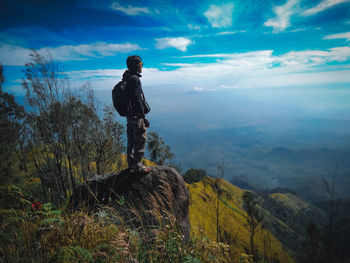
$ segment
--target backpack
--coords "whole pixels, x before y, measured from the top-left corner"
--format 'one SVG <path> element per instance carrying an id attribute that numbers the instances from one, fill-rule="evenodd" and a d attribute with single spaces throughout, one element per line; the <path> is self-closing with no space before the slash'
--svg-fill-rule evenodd
<path id="1" fill-rule="evenodd" d="M 130 112 L 129 95 L 128 97 L 127 90 L 127 84 L 126 80 L 121 80 L 120 82 L 115 85 L 112 91 L 112 98 L 114 107 L 119 114 L 119 115 L 123 117 L 127 116 Z"/>

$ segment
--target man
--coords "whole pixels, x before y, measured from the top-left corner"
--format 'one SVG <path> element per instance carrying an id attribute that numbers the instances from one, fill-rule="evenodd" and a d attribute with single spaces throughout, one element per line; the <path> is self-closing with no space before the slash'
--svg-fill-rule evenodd
<path id="1" fill-rule="evenodd" d="M 144 155 L 146 145 L 147 135 L 146 131 L 150 124 L 149 123 L 145 116 L 150 110 L 150 109 L 145 99 L 140 79 L 142 71 L 143 63 L 139 56 L 134 55 L 127 58 L 127 64 L 128 70 L 124 71 L 123 78 L 127 83 L 127 92 L 129 100 L 130 113 L 127 117 L 127 159 L 129 170 L 133 172 L 142 172 L 147 173 L 151 171 L 151 168 L 143 165 L 141 161 Z"/>

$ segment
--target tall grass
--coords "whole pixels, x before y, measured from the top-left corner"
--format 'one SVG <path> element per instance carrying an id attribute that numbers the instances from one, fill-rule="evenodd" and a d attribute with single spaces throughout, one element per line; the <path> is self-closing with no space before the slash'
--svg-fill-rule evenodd
<path id="1" fill-rule="evenodd" d="M 85 211 L 80 211 L 69 213 L 63 209 L 58 209 L 50 203 L 43 204 L 41 210 L 34 211 L 29 202 L 23 202 L 22 208 L 0 210 L 1 236 L 0 261 L 5 262 L 104 262 L 205 262 L 230 262 L 228 254 L 228 246 L 211 240 L 204 236 L 191 239 L 185 244 L 183 235 L 179 232 L 171 218 L 163 215 L 158 226 L 151 229 L 145 226 L 135 229 L 126 224 L 114 208 L 107 206 L 101 207 L 94 212 L 89 214 Z"/>

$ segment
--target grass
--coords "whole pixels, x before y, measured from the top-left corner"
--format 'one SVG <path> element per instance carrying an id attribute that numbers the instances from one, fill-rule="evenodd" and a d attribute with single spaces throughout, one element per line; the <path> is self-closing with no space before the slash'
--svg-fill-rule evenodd
<path id="1" fill-rule="evenodd" d="M 246 218 L 247 214 L 243 208 L 242 196 L 243 190 L 223 180 L 223 189 L 229 193 L 229 197 L 225 196 L 220 198 L 219 211 L 219 220 L 221 235 L 221 239 L 229 244 L 228 250 L 233 263 L 242 260 L 249 260 L 249 255 L 246 257 L 241 255 L 249 254 L 249 232 L 246 223 Z M 189 185 L 188 186 L 190 193 L 190 219 L 192 230 L 192 235 L 198 237 L 205 235 L 212 240 L 216 240 L 217 229 L 216 224 L 216 213 L 214 213 L 217 205 L 217 195 L 211 186 L 210 178 L 203 181 Z M 283 247 L 282 243 L 274 237 L 271 233 L 261 228 L 256 235 L 255 242 L 261 258 L 265 256 L 268 262 L 277 261 L 286 263 L 295 261 Z"/>
<path id="2" fill-rule="evenodd" d="M 1 241 L 0 256 L 1 262 L 104 262 L 131 262 L 130 259 L 135 259 L 139 262 L 189 262 L 229 262 L 228 246 L 222 243 L 218 243 L 204 236 L 191 238 L 188 243 L 184 243 L 184 238 L 174 225 L 164 218 L 159 218 L 162 222 L 159 227 L 150 230 L 143 227 L 136 229 L 131 228 L 122 222 L 118 213 L 111 207 L 101 207 L 91 215 L 83 211 L 68 213 L 63 209 L 59 209 L 50 203 L 43 203 L 41 210 L 33 210 L 31 203 L 24 199 L 21 189 L 17 187 L 16 194 L 9 192 L 19 205 L 15 208 L 5 209 L 0 210 Z"/>

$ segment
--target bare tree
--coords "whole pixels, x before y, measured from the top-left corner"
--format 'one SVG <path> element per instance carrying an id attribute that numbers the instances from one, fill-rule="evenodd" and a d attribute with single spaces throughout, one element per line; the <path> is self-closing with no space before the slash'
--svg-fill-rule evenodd
<path id="1" fill-rule="evenodd" d="M 116 121 L 116 116 L 114 108 L 111 106 L 105 106 L 102 111 L 103 119 L 98 118 L 99 112 L 100 102 L 95 99 L 95 95 L 91 83 L 87 83 L 84 88 L 88 96 L 87 104 L 93 116 L 91 119 L 91 127 L 92 131 L 90 134 L 89 139 L 91 143 L 90 155 L 93 161 L 96 165 L 96 170 L 97 174 L 103 174 L 107 172 L 112 172 L 115 165 L 117 170 L 122 166 L 121 155 L 124 150 L 125 152 L 125 143 L 123 135 L 124 133 L 124 127 Z"/>
<path id="2" fill-rule="evenodd" d="M 255 235 L 259 229 L 260 229 L 263 218 L 260 214 L 257 204 L 254 197 L 253 193 L 249 191 L 244 191 L 242 198 L 243 196 L 244 207 L 247 213 L 247 226 L 249 227 L 250 237 L 250 251 L 253 256 L 253 260 L 254 262 L 258 262 L 258 252 L 256 248 L 254 243 L 254 239 Z"/>
<path id="3" fill-rule="evenodd" d="M 220 208 L 220 204 L 221 200 L 220 199 L 223 191 L 222 184 L 223 186 L 224 168 L 224 161 L 222 157 L 221 162 L 221 166 L 220 164 L 217 168 L 218 170 L 218 174 L 216 178 L 215 179 L 214 184 L 216 191 L 217 197 L 215 210 L 216 218 L 216 241 L 219 242 L 220 242 L 221 233 L 220 220 L 220 212 L 221 212 Z"/>
<path id="4" fill-rule="evenodd" d="M 224 183 L 225 167 L 224 160 L 225 159 L 221 158 L 221 162 L 217 168 L 217 175 L 213 178 L 213 182 L 212 186 L 216 194 L 216 198 L 214 206 L 214 210 L 216 234 L 216 242 L 226 242 L 233 238 L 229 235 L 229 231 L 226 230 L 227 226 L 226 225 L 228 221 L 226 217 L 228 214 L 223 212 L 227 208 L 227 203 L 232 199 L 232 195 L 228 191 L 224 189 Z"/>
<path id="5" fill-rule="evenodd" d="M 324 186 L 329 198 L 329 199 L 328 222 L 325 229 L 324 238 L 324 246 L 325 250 L 326 262 L 331 263 L 335 261 L 334 249 L 333 245 L 334 233 L 334 224 L 336 211 L 335 206 L 335 185 L 338 168 L 338 164 L 334 171 L 333 176 L 331 182 L 325 179 L 323 179 Z"/>
<path id="6" fill-rule="evenodd" d="M 35 51 L 32 52 L 33 63 L 26 64 L 25 77 L 23 85 L 26 90 L 26 96 L 29 106 L 28 119 L 28 144 L 32 152 L 33 160 L 45 194 L 50 200 L 59 205 L 63 203 L 64 199 L 76 189 L 76 181 L 86 181 L 95 172 L 101 173 L 112 170 L 112 164 L 116 162 L 124 149 L 123 132 L 123 126 L 116 121 L 111 107 L 105 107 L 103 120 L 99 118 L 97 107 L 92 88 L 88 85 L 91 90 L 86 90 L 88 100 L 84 103 L 81 97 L 73 93 L 69 86 L 69 80 L 58 64 L 52 60 L 49 53 L 44 56 Z M 96 169 L 92 166 L 94 161 L 96 165 Z M 121 160 L 117 166 L 120 167 Z"/>
<path id="7" fill-rule="evenodd" d="M 62 204 L 62 198 L 66 197 L 69 187 L 68 176 L 67 172 L 64 168 L 65 157 L 63 153 L 65 145 L 68 118 L 65 115 L 62 106 L 69 85 L 67 77 L 59 68 L 57 64 L 53 62 L 49 53 L 46 58 L 34 50 L 32 55 L 33 63 L 26 64 L 25 77 L 23 81 L 23 85 L 26 91 L 26 97 L 30 107 L 28 114 L 29 133 L 28 136 L 35 164 L 40 178 L 46 192 L 52 200 L 59 204 Z M 74 178 L 70 178 L 70 182 L 74 181 Z"/>

